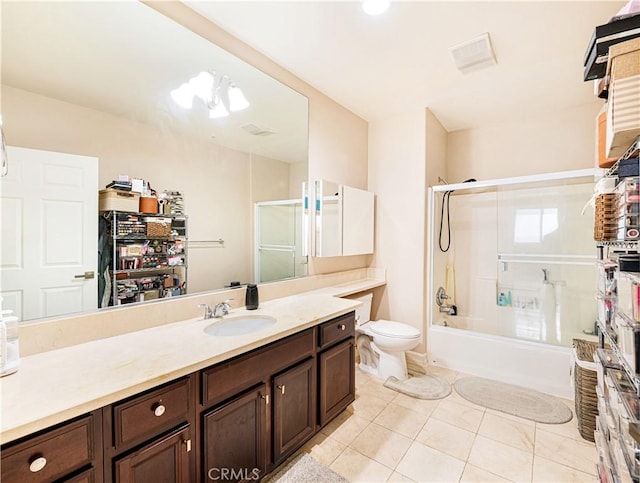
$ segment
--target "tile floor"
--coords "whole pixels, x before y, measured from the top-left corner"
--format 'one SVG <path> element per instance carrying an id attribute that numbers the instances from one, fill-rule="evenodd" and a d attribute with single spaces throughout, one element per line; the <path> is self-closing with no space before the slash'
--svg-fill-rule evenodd
<path id="1" fill-rule="evenodd" d="M 302 449 L 352 482 L 504 482 L 596 482 L 595 463 L 597 459 L 595 445 L 582 439 L 578 432 L 575 418 L 569 423 L 558 425 L 537 423 L 478 406 L 461 398 L 453 391 L 447 398 L 439 400 L 419 400 L 398 393 L 384 387 L 381 382 L 357 369 L 355 402 L 311 440 Z M 451 382 L 466 375 L 431 366 L 427 372 L 438 374 Z M 563 400 L 568 405 L 573 411 L 573 401 Z"/>

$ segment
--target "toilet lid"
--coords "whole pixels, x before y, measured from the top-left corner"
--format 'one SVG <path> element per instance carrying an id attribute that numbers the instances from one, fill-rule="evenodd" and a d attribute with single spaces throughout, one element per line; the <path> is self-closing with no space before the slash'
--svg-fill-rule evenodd
<path id="1" fill-rule="evenodd" d="M 377 334 L 393 338 L 401 338 L 406 339 L 419 338 L 421 334 L 419 330 L 407 324 L 398 322 L 384 320 L 380 320 L 375 322 L 370 322 L 369 327 L 370 331 Z"/>

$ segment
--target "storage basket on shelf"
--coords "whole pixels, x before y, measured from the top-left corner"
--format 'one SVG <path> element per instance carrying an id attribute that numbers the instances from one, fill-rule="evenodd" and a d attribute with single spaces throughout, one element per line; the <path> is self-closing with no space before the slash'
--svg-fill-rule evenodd
<path id="1" fill-rule="evenodd" d="M 598 413 L 598 400 L 596 391 L 597 379 L 596 363 L 594 361 L 594 354 L 597 347 L 597 343 L 580 339 L 573 339 L 573 344 L 575 364 L 574 371 L 574 388 L 575 410 L 579 433 L 585 439 L 592 442 L 594 441 L 594 432 L 596 428 L 596 421 Z"/>
<path id="2" fill-rule="evenodd" d="M 149 217 L 145 219 L 147 230 L 147 236 L 152 237 L 169 237 L 171 234 L 171 218 L 153 218 Z"/>

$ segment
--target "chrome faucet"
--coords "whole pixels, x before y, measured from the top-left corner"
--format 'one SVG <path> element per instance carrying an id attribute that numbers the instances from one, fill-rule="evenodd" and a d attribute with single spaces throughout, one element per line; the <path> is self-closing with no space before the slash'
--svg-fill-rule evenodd
<path id="1" fill-rule="evenodd" d="M 445 300 L 451 299 L 446 293 L 444 287 L 439 287 L 436 294 L 436 302 L 439 308 L 439 312 L 454 316 L 457 315 L 457 307 L 454 305 L 445 304 Z"/>
<path id="2" fill-rule="evenodd" d="M 213 312 L 211 308 L 208 304 L 203 303 L 196 306 L 199 308 L 205 308 L 204 319 L 211 319 L 213 316 Z"/>
<path id="3" fill-rule="evenodd" d="M 229 310 L 231 309 L 231 306 L 229 302 L 234 299 L 229 299 L 227 300 L 222 302 L 215 305 L 212 315 L 213 318 L 220 318 L 224 316 L 229 314 Z"/>
<path id="4" fill-rule="evenodd" d="M 449 315 L 457 315 L 457 307 L 454 305 L 441 305 L 443 306 L 439 306 L 439 312 L 443 313 L 447 313 Z"/>
<path id="5" fill-rule="evenodd" d="M 231 309 L 230 301 L 235 299 L 231 298 L 215 305 L 213 309 L 206 303 L 198 304 L 197 308 L 205 308 L 204 319 L 219 318 L 229 314 L 229 310 Z"/>

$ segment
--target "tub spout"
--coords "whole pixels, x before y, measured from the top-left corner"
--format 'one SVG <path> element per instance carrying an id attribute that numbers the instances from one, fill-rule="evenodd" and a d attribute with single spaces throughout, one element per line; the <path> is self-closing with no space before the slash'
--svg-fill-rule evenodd
<path id="1" fill-rule="evenodd" d="M 449 315 L 453 316 L 457 315 L 457 309 L 456 305 L 441 305 L 443 306 L 439 306 L 439 312 L 448 314 Z"/>

